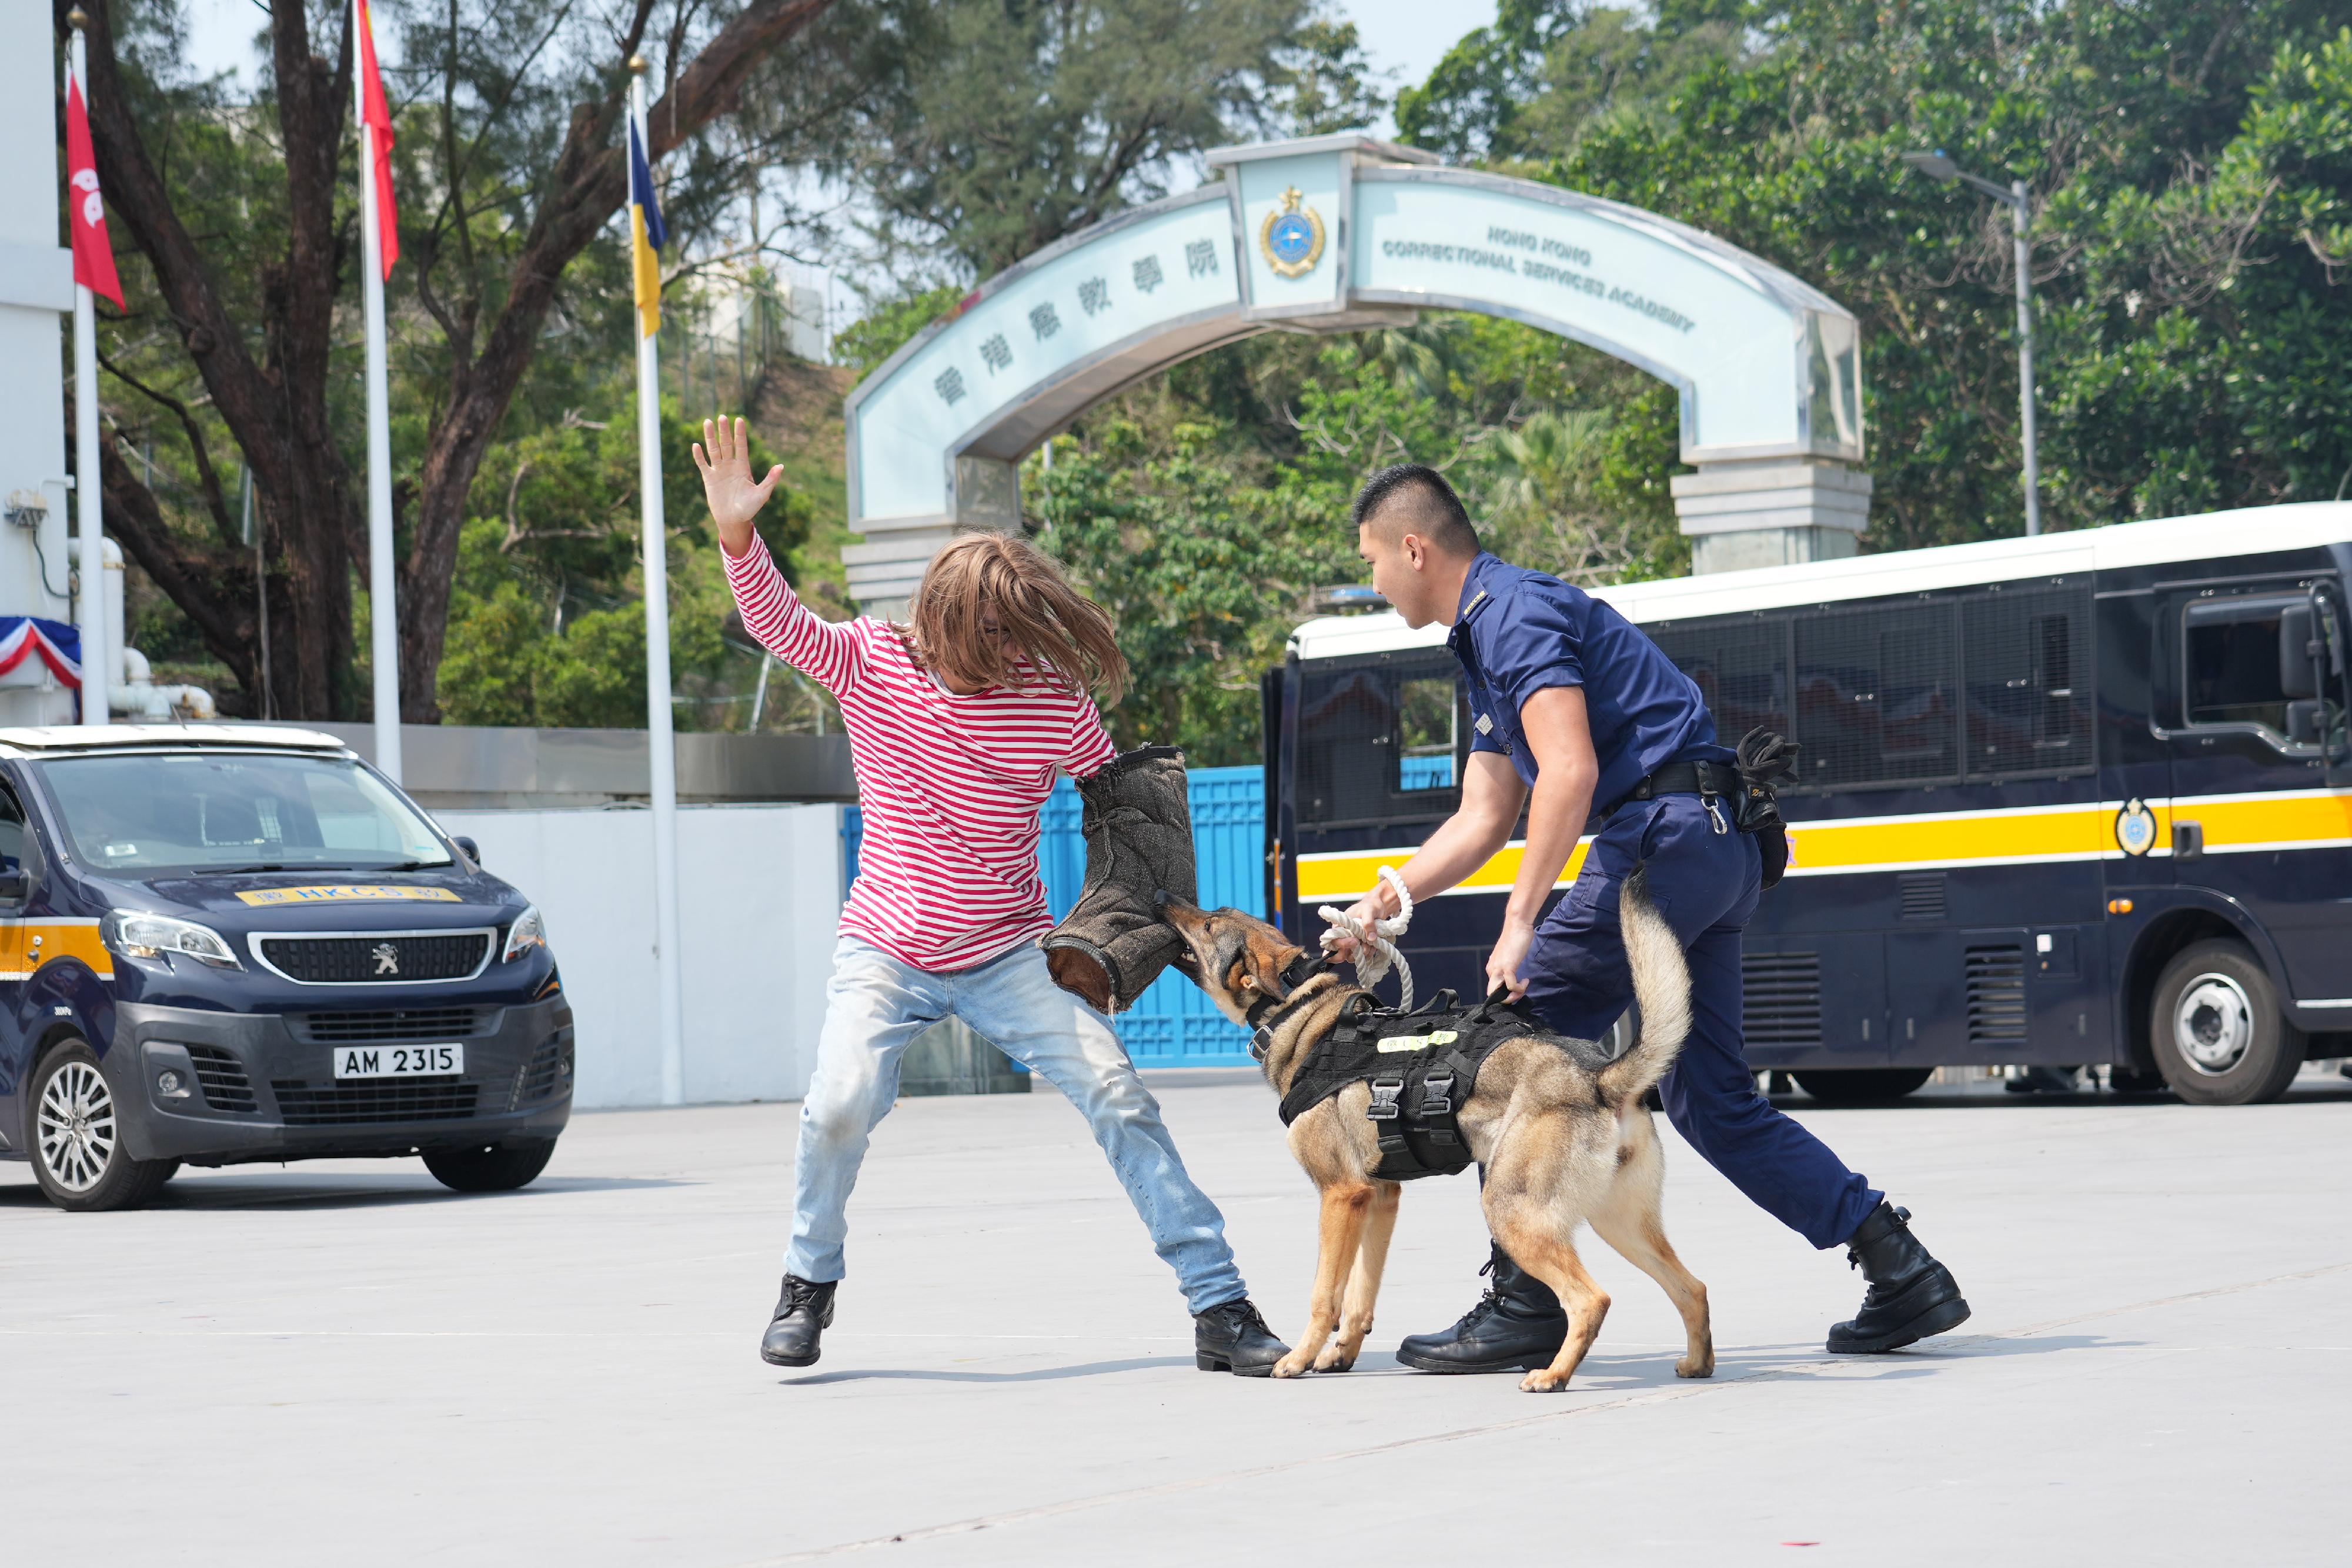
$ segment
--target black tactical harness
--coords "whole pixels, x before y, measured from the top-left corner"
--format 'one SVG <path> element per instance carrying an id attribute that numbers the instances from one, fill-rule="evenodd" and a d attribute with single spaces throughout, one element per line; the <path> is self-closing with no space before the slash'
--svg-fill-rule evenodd
<path id="1" fill-rule="evenodd" d="M 1609 1061 L 1592 1042 L 1570 1040 L 1545 1030 L 1519 1006 L 1506 1003 L 1501 990 L 1475 1007 L 1463 1008 L 1450 988 L 1411 1013 L 1378 1009 L 1368 993 L 1357 996 L 1332 1030 L 1297 1071 L 1278 1108 L 1284 1125 L 1353 1084 L 1365 1083 L 1371 1092 L 1366 1118 L 1374 1124 L 1382 1156 L 1371 1173 L 1377 1179 L 1400 1181 L 1461 1172 L 1475 1158 L 1458 1124 L 1458 1110 L 1472 1096 L 1480 1067 L 1496 1050 L 1509 1041 L 1533 1036 L 1561 1050 L 1595 1072 Z M 1262 1024 L 1251 1048 L 1262 1060 L 1269 1036 Z M 1289 1006 L 1286 1003 L 1265 1004 L 1266 1025 Z"/>

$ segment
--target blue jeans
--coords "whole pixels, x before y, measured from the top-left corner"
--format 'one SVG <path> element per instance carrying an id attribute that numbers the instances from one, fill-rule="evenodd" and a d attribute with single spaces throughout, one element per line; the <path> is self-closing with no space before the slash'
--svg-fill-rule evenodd
<path id="1" fill-rule="evenodd" d="M 1150 1095 L 1104 1017 L 1053 982 L 1043 951 L 1028 941 L 985 964 L 945 973 L 921 970 L 851 935 L 838 939 L 815 1069 L 801 1113 L 793 1228 L 784 1267 L 801 1279 L 820 1282 L 843 1279 L 847 1201 L 874 1130 L 895 1102 L 905 1048 L 929 1027 L 951 1015 L 1051 1083 L 1084 1114 L 1164 1261 L 1174 1270 L 1190 1310 L 1195 1313 L 1246 1294 L 1216 1206 L 1191 1179 Z"/>
<path id="2" fill-rule="evenodd" d="M 1575 884 L 1541 923 L 1522 972 L 1534 1011 L 1550 1027 L 1575 1039 L 1601 1039 L 1631 1001 L 1630 974 L 1618 925 L 1622 882 L 1646 862 L 1650 899 L 1685 946 L 1691 977 L 1692 1028 L 1675 1065 L 1658 1089 L 1672 1124 L 1697 1152 L 1754 1202 L 1822 1249 L 1846 1241 L 1884 1197 L 1805 1128 L 1773 1107 L 1758 1091 L 1743 1051 L 1741 933 L 1758 908 L 1760 859 L 1752 838 L 1736 831 L 1717 833 L 1696 795 L 1668 795 L 1621 807 L 1600 830 Z"/>

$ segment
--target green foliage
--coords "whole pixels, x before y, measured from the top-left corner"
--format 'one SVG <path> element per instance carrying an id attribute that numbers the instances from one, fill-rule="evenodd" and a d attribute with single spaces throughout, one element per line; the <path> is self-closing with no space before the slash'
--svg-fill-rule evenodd
<path id="1" fill-rule="evenodd" d="M 612 385 L 597 420 L 575 412 L 496 450 L 474 486 L 474 515 L 463 533 L 439 695 L 447 722 L 483 725 L 642 727 L 645 722 L 646 666 L 635 429 L 632 389 Z M 681 699 L 673 716 L 680 729 L 740 728 L 748 716 L 747 704 L 726 700 L 751 692 L 759 662 L 748 642 L 726 636 L 731 601 L 688 450 L 701 430 L 665 402 L 663 502 L 667 527 L 673 687 Z M 785 570 L 809 530 L 813 508 L 804 495 L 781 486 L 761 519 L 760 532 Z M 775 459 L 755 438 L 751 459 L 762 467 Z"/>
<path id="2" fill-rule="evenodd" d="M 1874 522 L 1865 548 L 1903 548 L 2017 532 L 2021 518 L 2012 272 L 2006 212 L 1962 186 L 1937 186 L 1898 162 L 1903 150 L 1941 146 L 1975 173 L 2032 182 L 2044 516 L 2054 528 L 2334 495 L 2352 457 L 2352 418 L 2328 382 L 2352 341 L 2344 283 L 2346 48 L 2326 7 L 2299 0 L 2157 0 L 2139 5 L 1954 0 L 1877 8 L 1805 0 L 1791 5 L 1658 6 L 1648 23 L 1625 11 L 1505 5 L 1495 28 L 1466 37 L 1421 91 L 1400 99 L 1399 120 L 1430 144 L 1677 217 L 1772 259 L 1854 310 L 1862 320 Z"/>
<path id="3" fill-rule="evenodd" d="M 1312 10 L 1303 0 L 906 0 L 869 9 L 898 43 L 897 69 L 846 106 L 833 167 L 858 185 L 879 217 L 871 237 L 901 272 L 979 279 L 1129 204 L 1166 193 L 1171 177 L 1202 151 L 1270 125 L 1266 87 L 1289 69 Z"/>
<path id="4" fill-rule="evenodd" d="M 833 350 L 836 361 L 850 367 L 860 380 L 873 371 L 920 331 L 952 310 L 964 295 L 964 289 L 942 286 L 877 302 L 859 320 L 835 337 Z"/>

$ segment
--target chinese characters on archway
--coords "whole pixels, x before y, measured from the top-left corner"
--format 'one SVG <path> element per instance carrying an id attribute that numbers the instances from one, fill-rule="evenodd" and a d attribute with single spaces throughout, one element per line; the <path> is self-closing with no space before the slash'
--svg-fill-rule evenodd
<path id="1" fill-rule="evenodd" d="M 1090 319 L 1114 309 L 1113 286 L 1108 277 L 1093 276 L 1076 282 L 1074 304 L 1082 316 Z M 1185 243 L 1182 260 L 1188 278 L 1221 276 L 1222 267 L 1215 241 L 1203 238 Z M 990 379 L 1013 369 L 1015 358 L 1014 344 L 1003 330 L 987 337 L 979 346 L 979 354 Z M 1064 322 L 1058 303 L 1048 299 L 1028 309 L 1025 319 L 1034 343 L 1043 344 L 1061 331 Z M 1137 294 L 1148 296 L 1167 281 L 1161 260 L 1158 255 L 1147 255 L 1132 259 L 1129 271 L 1129 283 Z M 953 407 L 971 391 L 962 370 L 952 365 L 940 371 L 932 382 L 935 392 L 944 403 Z"/>

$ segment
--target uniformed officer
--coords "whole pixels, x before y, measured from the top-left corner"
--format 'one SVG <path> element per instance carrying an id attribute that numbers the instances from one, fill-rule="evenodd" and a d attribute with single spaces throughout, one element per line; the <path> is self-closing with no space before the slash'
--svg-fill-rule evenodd
<path id="1" fill-rule="evenodd" d="M 1751 1199 L 1822 1249 L 1843 1244 L 1869 1283 L 1860 1312 L 1829 1331 L 1831 1352 L 1885 1352 L 1955 1327 L 1970 1313 L 1953 1276 L 1913 1238 L 1903 1211 L 1759 1092 L 1742 1051 L 1740 935 L 1759 904 L 1760 863 L 1755 841 L 1728 823 L 1733 754 L 1719 744 L 1699 690 L 1643 632 L 1608 605 L 1549 576 L 1511 566 L 1486 551 L 1452 486 L 1431 467 L 1401 464 L 1373 476 L 1354 502 L 1361 553 L 1381 594 L 1411 627 L 1443 622 L 1466 678 L 1475 732 L 1457 810 L 1401 869 L 1416 902 L 1454 886 L 1506 845 L 1525 807 L 1528 840 L 1486 979 L 1527 998 L 1547 1025 L 1573 1038 L 1601 1039 L 1630 1002 L 1630 979 L 1618 927 L 1619 891 L 1636 865 L 1647 863 L 1649 894 L 1686 947 L 1693 989 L 1691 1033 L 1659 1092 L 1669 1118 L 1686 1142 Z M 1398 1359 L 1422 1370 L 1467 1373 L 1543 1365 L 1563 1340 L 1567 1320 L 1552 1292 L 1495 1248 L 1486 1297 L 1447 1332 L 1406 1338 Z M 1547 916 L 1542 908 L 1589 822 L 1598 831 L 1577 881 Z M 1394 898 L 1384 883 L 1350 911 L 1365 918 L 1394 915 Z"/>

